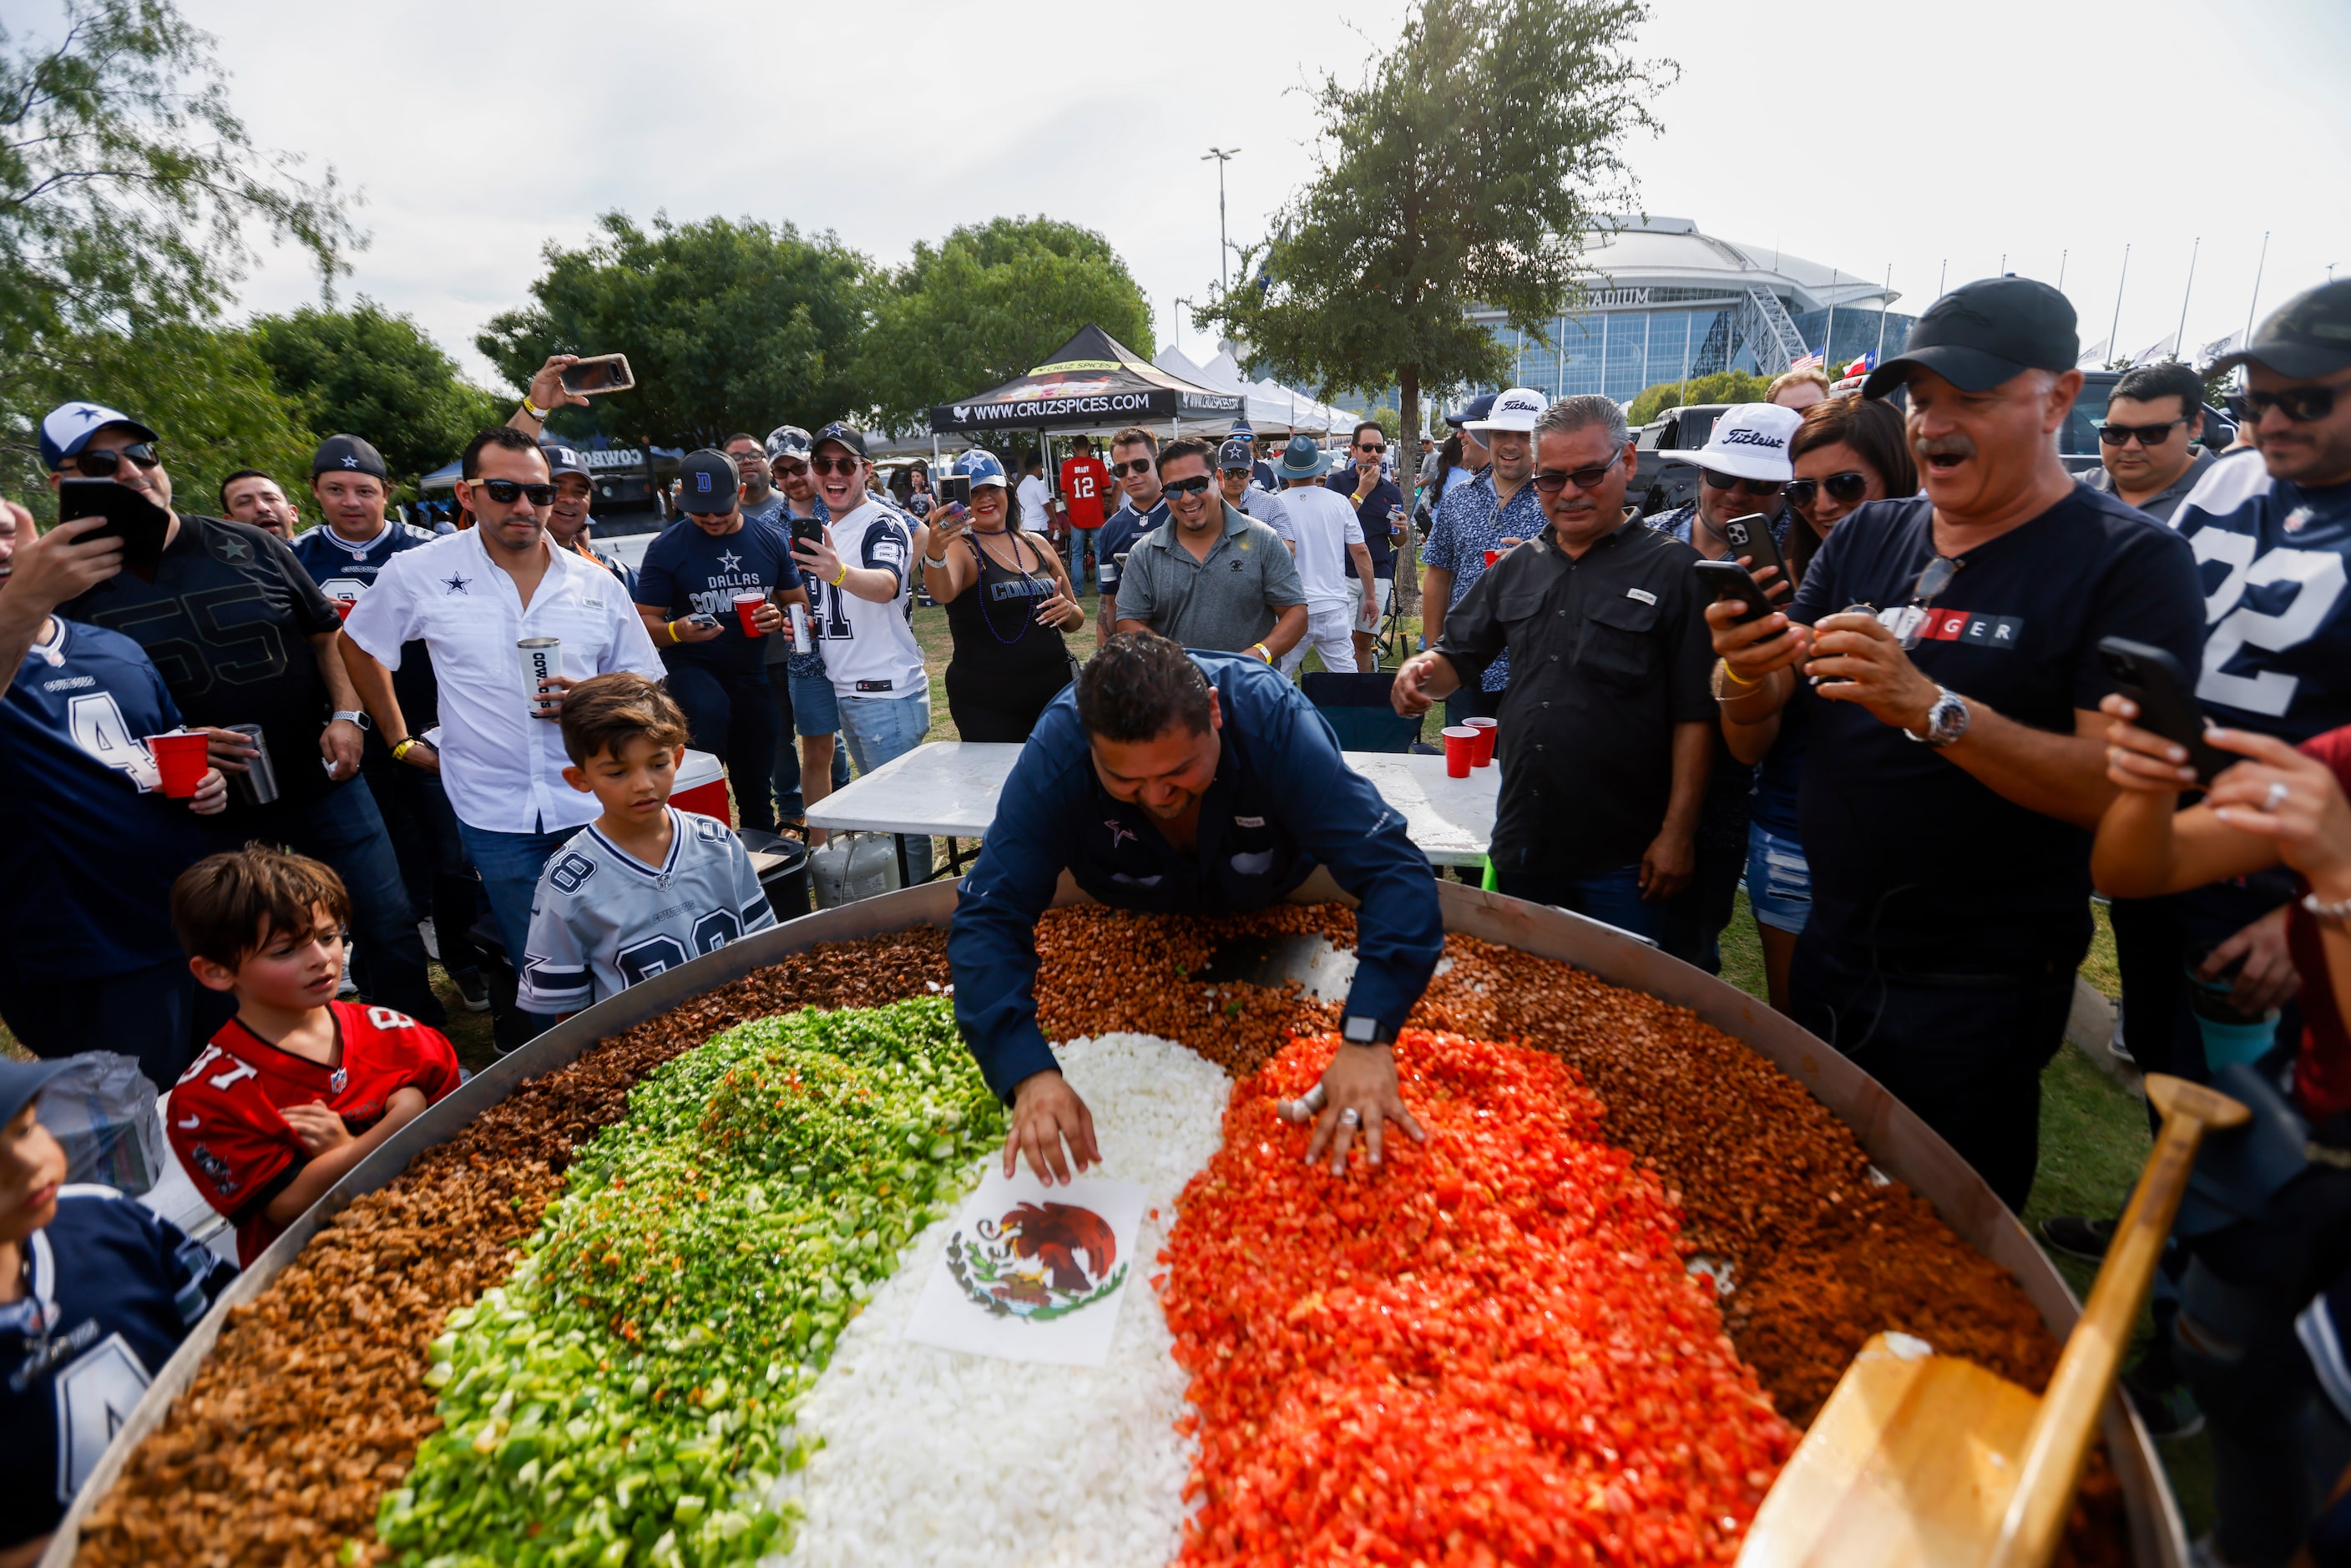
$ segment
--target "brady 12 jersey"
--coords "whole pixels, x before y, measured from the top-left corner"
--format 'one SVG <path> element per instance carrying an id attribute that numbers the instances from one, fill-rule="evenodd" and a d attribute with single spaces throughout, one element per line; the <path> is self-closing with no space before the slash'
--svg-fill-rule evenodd
<path id="1" fill-rule="evenodd" d="M 898 591 L 891 600 L 876 603 L 810 578 L 803 578 L 810 596 L 810 618 L 826 674 L 841 696 L 902 697 L 928 693 L 923 653 L 911 628 L 912 532 L 901 514 L 870 499 L 829 525 L 840 559 L 849 566 L 889 570 L 898 580 Z"/>
<path id="2" fill-rule="evenodd" d="M 236 1272 L 171 1223 L 109 1187 L 69 1184 L 58 1191 L 55 1218 L 24 1242 L 26 1292 L 0 1309 L 0 1551 L 52 1532 L 153 1377 Z"/>
<path id="3" fill-rule="evenodd" d="M 355 1136 L 381 1120 L 391 1096 L 403 1086 L 421 1090 L 429 1105 L 459 1086 L 460 1072 L 454 1049 L 444 1036 L 391 1008 L 330 1001 L 340 1049 L 334 1066 L 295 1055 L 261 1038 L 237 1019 L 224 1025 L 172 1088 L 166 1115 L 167 1134 L 185 1173 L 213 1207 L 237 1227 L 240 1261 L 247 1266 L 282 1228 L 266 1218 L 266 1205 L 308 1162 L 302 1145 L 278 1109 L 292 1104 L 323 1103 L 339 1114 Z"/>
<path id="4" fill-rule="evenodd" d="M 2222 723 L 2299 742 L 2351 722 L 2351 484 L 2306 488 L 2270 476 L 2258 453 L 2247 451 L 2215 462 L 2174 513 L 2170 523 L 2193 547 L 2205 594 L 2207 627 L 2199 703 Z"/>
<path id="5" fill-rule="evenodd" d="M 717 820 L 666 807 L 672 829 L 671 845 L 662 866 L 650 866 L 619 847 L 591 824 L 576 834 L 549 860 L 538 886 L 516 1005 L 525 1012 L 568 1015 L 777 922 L 747 852 L 733 832 Z"/>
<path id="6" fill-rule="evenodd" d="M 1061 488 L 1068 509 L 1070 526 L 1083 529 L 1098 528 L 1105 519 L 1104 504 L 1111 489 L 1108 469 L 1100 459 L 1090 455 L 1065 459 L 1060 469 Z"/>

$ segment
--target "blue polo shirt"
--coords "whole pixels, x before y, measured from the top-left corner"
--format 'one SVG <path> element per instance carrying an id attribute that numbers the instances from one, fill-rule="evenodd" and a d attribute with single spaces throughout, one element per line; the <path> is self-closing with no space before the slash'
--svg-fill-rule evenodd
<path id="1" fill-rule="evenodd" d="M 1168 844 L 1144 807 L 1113 799 L 1098 776 L 1070 688 L 1049 704 L 1007 781 L 975 868 L 964 881 L 949 939 L 958 1028 L 993 1091 L 1007 1097 L 1027 1077 L 1057 1065 L 1037 1023 L 1035 927 L 1066 868 L 1087 893 L 1109 906 L 1151 913 L 1213 915 L 1260 908 L 1283 899 L 1321 862 L 1343 889 L 1359 899 L 1356 973 L 1343 1017 L 1369 1017 L 1392 1035 L 1421 996 L 1443 951 L 1443 929 L 1431 867 L 1407 837 L 1403 819 L 1366 779 L 1345 765 L 1333 731 L 1293 685 L 1255 657 L 1191 652 L 1217 692 L 1223 716 L 1217 772 L 1201 803 L 1196 852 L 1186 855 Z"/>

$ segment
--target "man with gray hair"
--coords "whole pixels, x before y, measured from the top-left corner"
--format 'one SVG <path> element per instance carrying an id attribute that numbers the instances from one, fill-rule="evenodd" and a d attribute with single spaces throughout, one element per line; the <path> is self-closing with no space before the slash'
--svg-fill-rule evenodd
<path id="1" fill-rule="evenodd" d="M 1708 688 L 1709 651 L 1693 549 L 1625 517 L 1624 500 L 1635 456 L 1622 409 L 1604 396 L 1581 395 L 1552 402 L 1532 421 L 1532 489 L 1546 526 L 1497 560 L 1454 606 L 1434 648 L 1405 661 L 1392 689 L 1397 712 L 1416 717 L 1509 654 L 1510 677 L 1500 695 L 1497 753 L 1503 771 L 1491 858 L 1503 894 L 1567 908 L 1655 940 L 1663 902 L 1688 884 L 1717 713 Z"/>

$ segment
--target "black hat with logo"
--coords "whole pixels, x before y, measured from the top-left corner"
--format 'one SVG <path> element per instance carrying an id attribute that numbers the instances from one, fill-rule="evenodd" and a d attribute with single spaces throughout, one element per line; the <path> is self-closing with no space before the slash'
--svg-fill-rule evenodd
<path id="1" fill-rule="evenodd" d="M 1928 370 L 1965 392 L 1986 392 L 2032 368 L 2060 372 L 2073 369 L 2081 355 L 2074 311 L 2067 298 L 2052 286 L 2032 279 L 2008 276 L 1970 282 L 1934 301 L 1911 328 L 1902 351 L 1872 372 L 1863 386 L 1864 397 L 1879 398 L 1906 383 L 1914 370 Z"/>
<path id="2" fill-rule="evenodd" d="M 310 472 L 314 478 L 322 474 L 340 472 L 366 475 L 382 481 L 388 478 L 386 465 L 378 449 L 362 438 L 344 433 L 330 436 L 320 444 L 314 453 Z"/>

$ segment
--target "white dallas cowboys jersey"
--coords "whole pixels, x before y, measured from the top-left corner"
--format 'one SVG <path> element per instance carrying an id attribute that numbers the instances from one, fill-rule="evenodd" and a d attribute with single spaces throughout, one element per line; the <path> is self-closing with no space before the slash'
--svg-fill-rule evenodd
<path id="1" fill-rule="evenodd" d="M 664 864 L 656 868 L 634 859 L 590 825 L 575 835 L 549 860 L 538 884 L 517 1003 L 525 1012 L 569 1014 L 777 922 L 747 852 L 730 830 L 714 819 L 668 808 L 674 839 Z"/>
<path id="2" fill-rule="evenodd" d="M 906 517 L 871 499 L 829 525 L 841 562 L 852 568 L 880 568 L 893 571 L 899 580 L 899 591 L 892 600 L 878 604 L 808 578 L 811 615 L 826 674 L 841 697 L 898 698 L 925 694 L 929 688 L 922 653 L 910 626 L 913 567 L 912 528 Z"/>

